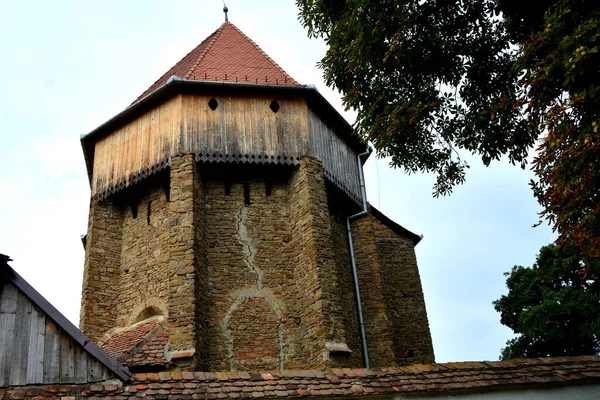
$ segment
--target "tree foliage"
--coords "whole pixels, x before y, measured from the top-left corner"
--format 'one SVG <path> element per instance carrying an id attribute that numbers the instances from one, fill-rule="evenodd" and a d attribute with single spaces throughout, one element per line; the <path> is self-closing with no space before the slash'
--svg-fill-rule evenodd
<path id="1" fill-rule="evenodd" d="M 543 215 L 559 233 L 562 244 L 570 234 L 584 256 L 600 258 L 600 139 L 598 132 L 600 105 L 600 4 L 593 0 L 541 0 L 524 5 L 520 0 L 297 0 L 301 20 L 311 36 L 324 37 L 329 47 L 320 64 L 327 82 L 342 92 L 345 106 L 357 110 L 356 131 L 372 143 L 381 155 L 391 157 L 392 165 L 413 172 L 420 171 L 437 173 L 434 196 L 450 193 L 454 185 L 464 182 L 467 165 L 459 158 L 461 149 L 480 156 L 486 165 L 504 155 L 513 163 L 525 167 L 528 154 L 536 144 L 540 145 L 533 166 L 538 179 L 531 185 L 543 209 Z"/>
<path id="2" fill-rule="evenodd" d="M 520 336 L 508 341 L 502 352 L 501 358 L 580 355 L 600 354 L 600 264 L 597 260 L 590 263 L 587 274 L 581 274 L 581 261 L 575 248 L 571 244 L 567 244 L 560 249 L 553 244 L 541 248 L 535 264 L 530 268 L 515 266 L 510 273 L 506 273 L 509 293 L 494 302 L 495 308 L 501 315 L 501 322 Z"/>

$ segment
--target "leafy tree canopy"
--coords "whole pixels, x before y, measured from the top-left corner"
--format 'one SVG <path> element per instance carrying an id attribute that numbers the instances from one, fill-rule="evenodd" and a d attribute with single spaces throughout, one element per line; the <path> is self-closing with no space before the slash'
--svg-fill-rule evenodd
<path id="1" fill-rule="evenodd" d="M 437 173 L 434 196 L 450 193 L 454 185 L 464 182 L 467 165 L 460 157 L 458 149 L 481 156 L 485 166 L 506 154 L 511 162 L 525 167 L 528 155 L 535 144 L 539 145 L 533 167 L 538 179 L 530 184 L 543 208 L 542 214 L 560 234 L 560 242 L 571 236 L 584 257 L 600 258 L 600 136 L 598 132 L 600 105 L 600 4 L 595 0 L 543 0 L 526 3 L 513 0 L 297 0 L 301 20 L 311 36 L 325 38 L 329 48 L 320 64 L 328 84 L 342 91 L 345 106 L 357 110 L 356 131 L 372 143 L 381 155 L 390 156 L 392 165 L 413 172 L 420 171 Z"/>
<path id="2" fill-rule="evenodd" d="M 543 246 L 532 269 L 516 265 L 510 273 L 506 273 L 509 293 L 493 303 L 496 309 L 501 315 L 501 322 L 521 335 L 508 341 L 501 355 L 502 359 L 525 357 L 588 355 L 600 353 L 600 264 L 597 260 L 588 264 L 588 274 L 581 274 L 581 261 L 572 245 L 568 244 L 561 249 L 554 245 Z"/>

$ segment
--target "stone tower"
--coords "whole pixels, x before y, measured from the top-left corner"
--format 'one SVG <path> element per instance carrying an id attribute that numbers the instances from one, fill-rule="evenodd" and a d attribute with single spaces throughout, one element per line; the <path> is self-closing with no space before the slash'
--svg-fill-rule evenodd
<path id="1" fill-rule="evenodd" d="M 235 370 L 328 368 L 335 365 L 363 367 L 367 353 L 371 366 L 379 367 L 433 360 L 433 352 L 414 248 L 420 238 L 368 206 L 365 214 L 350 219 L 354 258 L 348 245 L 347 219 L 365 208 L 361 185 L 361 163 L 368 157 L 367 148 L 353 133 L 351 127 L 313 87 L 297 83 L 234 25 L 226 22 L 152 85 L 131 106 L 81 139 L 92 189 L 86 249 L 80 326 L 83 332 L 112 355 L 135 370 L 192 369 L 212 371 Z M 357 292 L 362 306 L 363 330 L 357 308 Z M 355 264 L 357 279 L 352 278 Z"/>

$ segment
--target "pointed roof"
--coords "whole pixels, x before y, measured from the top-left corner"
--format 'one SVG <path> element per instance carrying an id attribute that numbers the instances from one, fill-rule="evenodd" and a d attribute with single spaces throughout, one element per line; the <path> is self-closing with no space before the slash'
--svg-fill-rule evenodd
<path id="1" fill-rule="evenodd" d="M 226 22 L 176 64 L 136 99 L 136 102 L 163 85 L 174 75 L 187 80 L 197 80 L 231 82 L 251 83 L 290 86 L 302 86 L 289 75 L 264 52 L 261 48 L 230 22 Z"/>

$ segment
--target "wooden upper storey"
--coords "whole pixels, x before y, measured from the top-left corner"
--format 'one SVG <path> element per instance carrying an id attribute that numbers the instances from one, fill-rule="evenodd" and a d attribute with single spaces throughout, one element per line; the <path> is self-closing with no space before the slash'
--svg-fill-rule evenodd
<path id="1" fill-rule="evenodd" d="M 104 198 L 169 166 L 171 157 L 177 154 L 194 153 L 198 162 L 296 165 L 304 154 L 314 156 L 322 161 L 327 179 L 356 201 L 361 200 L 356 155 L 366 148 L 353 134 L 350 127 L 313 88 L 303 87 L 299 88 L 271 87 L 249 84 L 235 84 L 227 85 L 197 81 L 171 81 L 144 101 L 135 104 L 115 118 L 82 139 L 93 194 Z"/>
<path id="2" fill-rule="evenodd" d="M 326 177 L 354 200 L 360 203 L 360 192 L 356 154 L 365 150 L 365 146 L 353 134 L 351 127 L 313 87 L 300 85 L 233 24 L 226 22 L 149 87 L 130 107 L 82 139 L 93 195 L 105 196 L 120 190 L 168 166 L 173 155 L 185 153 L 194 153 L 198 162 L 296 164 L 303 155 L 312 155 L 322 160 Z"/>

